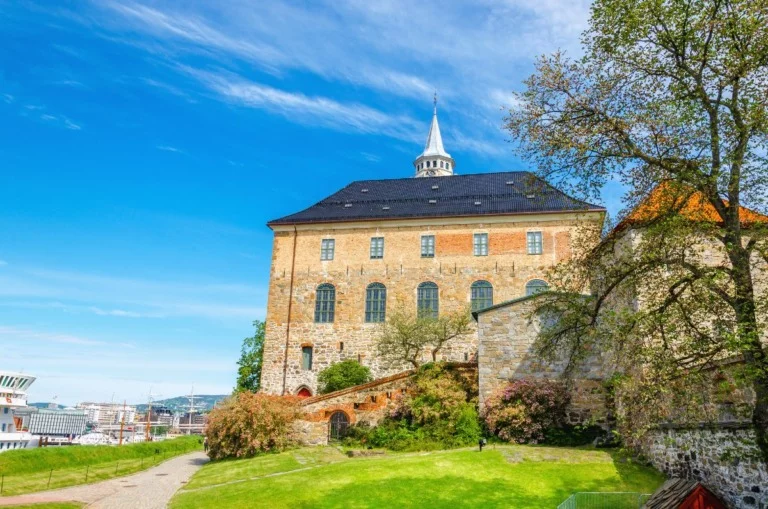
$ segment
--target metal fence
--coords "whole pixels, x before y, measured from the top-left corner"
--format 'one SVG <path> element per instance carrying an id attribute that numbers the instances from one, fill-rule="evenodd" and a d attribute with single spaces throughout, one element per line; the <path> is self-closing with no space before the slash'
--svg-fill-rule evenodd
<path id="1" fill-rule="evenodd" d="M 651 494 L 643 494 L 632 492 L 580 492 L 572 495 L 566 500 L 559 505 L 557 509 L 641 509 L 644 503 L 650 498 Z"/>

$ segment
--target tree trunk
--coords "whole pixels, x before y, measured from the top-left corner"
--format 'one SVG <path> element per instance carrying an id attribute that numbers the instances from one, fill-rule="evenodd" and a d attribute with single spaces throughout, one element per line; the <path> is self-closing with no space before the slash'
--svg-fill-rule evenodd
<path id="1" fill-rule="evenodd" d="M 756 317 L 754 290 L 749 252 L 737 247 L 729 250 L 729 256 L 733 269 L 733 277 L 735 292 L 734 308 L 737 321 L 737 335 L 749 376 L 752 377 L 752 384 L 755 395 L 755 401 L 752 417 L 752 421 L 763 462 L 768 466 L 768 358 L 762 345 Z"/>

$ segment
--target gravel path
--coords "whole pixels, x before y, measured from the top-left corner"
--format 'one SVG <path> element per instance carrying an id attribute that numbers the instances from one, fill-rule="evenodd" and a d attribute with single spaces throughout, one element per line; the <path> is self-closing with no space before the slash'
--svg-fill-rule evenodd
<path id="1" fill-rule="evenodd" d="M 88 508 L 99 509 L 164 509 L 173 495 L 209 458 L 202 452 L 195 452 L 174 458 L 152 468 L 129 476 L 112 479 L 93 484 L 76 486 L 54 490 L 8 497 L 0 497 L 0 506 L 49 502 L 61 502 L 74 501 L 84 503 Z"/>

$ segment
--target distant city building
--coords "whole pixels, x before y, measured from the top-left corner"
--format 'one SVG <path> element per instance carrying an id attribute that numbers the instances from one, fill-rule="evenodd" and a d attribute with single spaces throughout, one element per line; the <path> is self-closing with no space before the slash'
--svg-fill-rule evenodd
<path id="1" fill-rule="evenodd" d="M 165 426 L 172 427 L 174 423 L 174 412 L 166 406 L 153 406 L 149 414 L 149 420 L 152 426 Z M 140 420 L 142 422 L 146 422 L 147 418 L 145 413 Z"/>
<path id="2" fill-rule="evenodd" d="M 136 410 L 135 406 L 127 406 L 123 404 L 115 403 L 102 403 L 84 402 L 77 405 L 76 409 L 84 410 L 87 417 L 87 423 L 96 426 L 107 426 L 120 424 L 123 420 L 123 416 L 125 413 L 125 424 L 134 424 L 136 416 Z"/>

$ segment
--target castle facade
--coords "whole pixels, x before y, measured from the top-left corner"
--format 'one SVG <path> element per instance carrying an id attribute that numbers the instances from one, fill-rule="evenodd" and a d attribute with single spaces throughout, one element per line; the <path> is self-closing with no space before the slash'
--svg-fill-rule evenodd
<path id="1" fill-rule="evenodd" d="M 420 314 L 433 316 L 469 307 L 476 310 L 547 289 L 546 270 L 572 255 L 573 238 L 586 222 L 601 226 L 606 209 L 573 199 L 527 171 L 455 174 L 456 161 L 445 151 L 435 110 L 424 150 L 415 160 L 413 177 L 397 179 L 356 181 L 307 209 L 267 223 L 274 233 L 261 389 L 272 394 L 295 394 L 308 397 L 316 394 L 318 372 L 336 362 L 352 358 L 371 368 L 374 378 L 386 377 L 409 367 L 385 365 L 377 358 L 375 343 L 382 322 L 395 306 L 411 307 Z M 441 352 L 442 361 L 477 361 L 477 336 L 474 332 Z M 594 228 L 596 245 L 599 228 Z"/>

